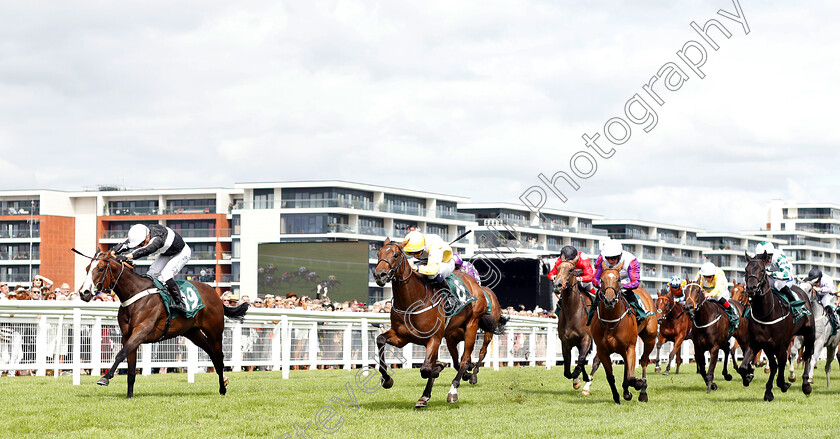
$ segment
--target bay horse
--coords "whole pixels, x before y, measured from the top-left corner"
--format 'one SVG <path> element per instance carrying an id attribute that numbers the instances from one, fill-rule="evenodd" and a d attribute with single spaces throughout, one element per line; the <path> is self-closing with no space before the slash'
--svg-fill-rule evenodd
<path id="1" fill-rule="evenodd" d="M 117 319 L 121 330 L 123 347 L 116 355 L 113 365 L 97 384 L 107 386 L 122 362 L 128 359 L 127 382 L 127 398 L 133 398 L 136 372 L 137 348 L 144 343 L 153 343 L 183 335 L 206 352 L 212 361 L 219 378 L 219 393 L 225 395 L 227 380 L 224 376 L 224 362 L 222 347 L 222 336 L 224 328 L 224 317 L 239 318 L 244 317 L 249 304 L 243 303 L 236 307 L 225 307 L 213 288 L 204 283 L 191 282 L 200 295 L 205 307 L 190 319 L 177 315 L 172 318 L 170 326 L 166 329 L 167 315 L 162 299 L 156 294 L 150 294 L 131 300 L 147 290 L 156 288 L 152 279 L 136 273 L 130 264 L 117 258 L 110 252 L 98 251 L 86 268 L 86 277 L 78 292 L 82 300 L 89 301 L 99 291 L 112 290 L 124 305 L 119 308 Z"/>
<path id="2" fill-rule="evenodd" d="M 631 307 L 621 293 L 620 271 L 624 263 L 614 268 L 609 268 L 604 260 L 602 267 L 601 283 L 598 292 L 598 305 L 596 309 L 597 319 L 593 319 L 591 330 L 592 336 L 597 348 L 597 355 L 605 370 L 615 403 L 621 403 L 615 383 L 610 357 L 611 353 L 618 353 L 623 359 L 625 368 L 622 386 L 624 399 L 629 401 L 633 398 L 628 389 L 631 386 L 640 391 L 638 399 L 642 402 L 648 402 L 646 375 L 646 368 L 650 361 L 650 354 L 653 348 L 657 333 L 657 324 L 655 316 L 646 317 L 639 326 Z M 638 337 L 642 338 L 644 348 L 640 363 L 643 369 L 642 379 L 635 378 L 636 352 L 636 342 Z M 640 287 L 634 290 L 640 297 L 646 309 L 653 310 L 653 302 L 648 292 Z"/>
<path id="3" fill-rule="evenodd" d="M 805 361 L 809 363 L 814 353 L 815 332 L 813 315 L 804 316 L 795 322 L 791 311 L 776 294 L 771 292 L 771 286 L 765 270 L 765 263 L 770 262 L 770 256 L 766 252 L 753 258 L 746 254 L 747 264 L 745 269 L 746 279 L 746 290 L 751 302 L 751 312 L 748 321 L 748 338 L 743 360 L 737 372 L 742 376 L 744 386 L 748 386 L 754 377 L 750 362 L 758 349 L 765 349 L 770 367 L 770 375 L 765 387 L 764 401 L 773 401 L 773 379 L 779 368 L 787 364 L 789 347 L 795 335 L 804 335 L 805 352 L 803 356 Z M 809 380 L 808 369 L 803 374 L 802 392 L 808 395 L 812 390 Z M 778 374 L 777 385 L 785 393 L 791 385 L 785 381 L 783 372 Z M 791 287 L 803 298 L 805 294 L 797 287 Z M 805 307 L 810 311 L 811 305 L 806 299 Z"/>
<path id="4" fill-rule="evenodd" d="M 728 371 L 728 364 L 730 352 L 730 322 L 725 309 L 714 300 L 709 300 L 700 284 L 693 282 L 684 286 L 684 293 L 686 297 L 686 313 L 692 322 L 691 337 L 694 348 L 697 371 L 703 378 L 707 386 L 707 393 L 717 389 L 717 385 L 714 381 L 714 373 L 720 350 L 724 352 L 723 367 L 723 376 L 726 381 L 732 381 L 732 376 Z M 730 301 L 730 306 L 734 307 L 739 315 L 739 326 L 732 334 L 743 343 L 746 341 L 746 323 L 744 317 L 744 306 L 735 301 Z M 706 371 L 705 356 L 706 351 L 710 355 L 708 371 Z"/>
<path id="5" fill-rule="evenodd" d="M 561 262 L 558 268 L 558 273 L 553 281 L 560 290 L 560 306 L 561 312 L 557 314 L 558 322 L 558 335 L 561 341 L 561 347 L 563 352 L 564 374 L 565 378 L 572 379 L 574 389 L 579 389 L 581 385 L 580 374 L 588 384 L 592 380 L 585 370 L 586 360 L 593 346 L 590 328 L 587 324 L 587 310 L 592 305 L 592 300 L 589 295 L 582 291 L 576 277 L 575 267 L 580 257 L 579 254 L 574 260 Z M 573 348 L 577 349 L 577 360 L 575 368 L 571 370 Z M 600 364 L 597 355 L 593 361 L 591 374 L 594 374 Z M 581 392 L 585 395 L 589 394 L 588 386 Z"/>
<path id="6" fill-rule="evenodd" d="M 673 342 L 673 347 L 668 357 L 666 369 L 663 375 L 669 375 L 671 367 L 671 363 L 676 356 L 676 369 L 675 373 L 679 374 L 680 367 L 682 362 L 682 356 L 680 355 L 681 347 L 685 339 L 689 336 L 691 327 L 691 322 L 682 304 L 676 301 L 670 291 L 665 294 L 659 296 L 655 303 L 657 317 L 659 325 L 659 331 L 656 346 L 656 365 L 655 372 L 661 372 L 660 353 L 662 346 L 667 342 Z"/>
<path id="7" fill-rule="evenodd" d="M 460 312 L 448 318 L 444 309 L 445 297 L 434 289 L 424 277 L 413 270 L 404 249 L 406 242 L 396 243 L 387 238 L 378 252 L 378 261 L 374 271 L 374 279 L 380 287 L 391 281 L 393 292 L 392 310 L 390 314 L 391 328 L 376 338 L 378 353 L 377 362 L 384 389 L 393 387 L 393 378 L 389 375 L 384 356 L 386 343 L 399 348 L 411 343 L 426 346 L 425 358 L 420 370 L 421 377 L 428 380 L 422 395 L 416 403 L 414 408 L 423 408 L 427 406 L 435 380 L 446 366 L 437 360 L 441 341 L 444 337 L 455 367 L 458 371 L 447 396 L 447 402 L 454 403 L 458 400 L 457 390 L 467 370 L 472 369 L 471 358 L 479 327 L 487 333 L 500 333 L 504 331 L 505 318 L 501 316 L 501 309 L 497 302 L 491 304 L 491 314 L 486 314 L 487 304 L 483 291 L 472 276 L 459 272 L 455 273 L 464 283 L 469 292 L 476 300 L 464 307 Z M 464 340 L 464 351 L 456 368 L 457 344 Z"/>

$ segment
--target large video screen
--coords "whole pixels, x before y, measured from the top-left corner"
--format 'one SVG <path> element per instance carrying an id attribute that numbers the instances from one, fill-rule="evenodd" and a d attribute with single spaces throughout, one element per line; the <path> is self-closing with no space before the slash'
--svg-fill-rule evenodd
<path id="1" fill-rule="evenodd" d="M 331 302 L 341 302 L 353 299 L 366 302 L 368 295 L 368 242 L 329 242 L 327 243 L 270 243 L 258 244 L 258 296 L 263 297 L 267 294 L 286 297 L 287 293 L 292 292 L 299 297 L 307 296 L 314 299 L 327 297 Z"/>

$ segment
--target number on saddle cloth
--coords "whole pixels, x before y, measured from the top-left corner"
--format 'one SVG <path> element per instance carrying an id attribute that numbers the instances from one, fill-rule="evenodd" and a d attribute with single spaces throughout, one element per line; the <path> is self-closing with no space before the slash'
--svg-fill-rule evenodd
<path id="1" fill-rule="evenodd" d="M 458 313 L 468 304 L 476 300 L 469 292 L 466 286 L 460 278 L 456 274 L 451 274 L 446 279 L 448 290 L 438 290 L 442 294 L 443 308 L 447 317 L 450 317 Z"/>

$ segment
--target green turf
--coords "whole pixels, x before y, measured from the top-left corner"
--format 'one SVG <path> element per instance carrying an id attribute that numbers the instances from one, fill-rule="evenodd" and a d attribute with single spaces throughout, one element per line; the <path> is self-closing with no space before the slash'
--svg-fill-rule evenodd
<path id="1" fill-rule="evenodd" d="M 337 415 L 326 424 L 337 431 L 327 436 L 310 425 L 309 437 L 352 438 L 484 438 L 629 436 L 636 437 L 829 437 L 840 433 L 834 412 L 840 391 L 840 372 L 831 375 L 836 388 L 826 391 L 824 376 L 820 367 L 812 396 L 804 396 L 798 380 L 787 393 L 775 390 L 776 401 L 762 402 L 766 374 L 759 370 L 753 384 L 745 389 L 737 376 L 731 383 L 718 379 L 720 389 L 709 395 L 691 363 L 678 375 L 649 374 L 649 403 L 633 401 L 613 404 L 602 370 L 598 372 L 591 397 L 581 396 L 562 375 L 562 369 L 511 367 L 496 372 L 484 368 L 477 386 L 462 384 L 458 404 L 444 402 L 455 370 L 447 369 L 439 379 L 428 408 L 420 411 L 413 408 L 425 385 L 417 370 L 397 370 L 393 389 L 364 393 L 355 385 L 355 371 L 292 371 L 290 380 L 282 380 L 279 372 L 227 373 L 231 380 L 227 397 L 218 396 L 215 375 L 199 374 L 195 384 L 188 384 L 183 374 L 138 376 L 135 399 L 125 399 L 125 376 L 116 376 L 109 387 L 96 386 L 94 377 L 83 377 L 82 386 L 71 386 L 71 377 L 0 377 L 0 399 L 6 407 L 0 421 L 1 437 L 133 437 L 200 438 L 243 437 L 278 438 L 288 433 L 297 438 L 292 425 L 310 423 L 320 408 L 329 405 L 336 407 Z M 349 381 L 359 405 L 354 409 L 332 401 L 333 397 L 349 400 L 345 386 Z"/>

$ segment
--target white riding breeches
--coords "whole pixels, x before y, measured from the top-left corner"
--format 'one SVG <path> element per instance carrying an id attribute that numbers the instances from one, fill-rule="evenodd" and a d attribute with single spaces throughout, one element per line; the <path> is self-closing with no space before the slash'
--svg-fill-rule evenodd
<path id="1" fill-rule="evenodd" d="M 157 277 L 163 282 L 173 278 L 186 264 L 189 260 L 191 255 L 191 250 L 189 246 L 185 245 L 181 252 L 172 256 L 159 256 L 152 264 L 149 269 L 147 274 L 153 277 Z"/>
<path id="2" fill-rule="evenodd" d="M 787 280 L 771 278 L 768 278 L 768 279 L 770 283 L 771 287 L 779 291 L 781 291 L 783 287 L 787 286 L 791 286 L 793 285 L 793 281 L 791 280 Z"/>

